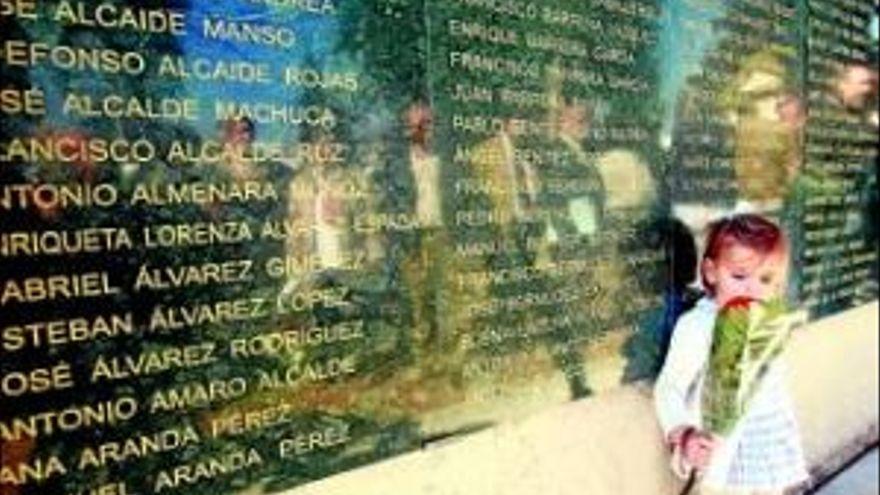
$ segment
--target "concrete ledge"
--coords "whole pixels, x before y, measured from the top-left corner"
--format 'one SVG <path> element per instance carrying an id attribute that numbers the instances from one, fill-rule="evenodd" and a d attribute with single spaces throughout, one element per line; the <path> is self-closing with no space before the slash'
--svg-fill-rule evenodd
<path id="1" fill-rule="evenodd" d="M 622 388 L 585 400 L 549 409 L 527 419 L 506 423 L 444 444 L 322 480 L 288 492 L 292 495 L 619 495 L 674 494 L 678 483 L 670 476 L 647 384 Z M 836 471 L 840 466 L 877 439 L 880 369 L 878 357 L 878 307 L 876 303 L 816 322 L 797 331 L 786 354 L 793 393 L 811 473 L 818 480 Z"/>

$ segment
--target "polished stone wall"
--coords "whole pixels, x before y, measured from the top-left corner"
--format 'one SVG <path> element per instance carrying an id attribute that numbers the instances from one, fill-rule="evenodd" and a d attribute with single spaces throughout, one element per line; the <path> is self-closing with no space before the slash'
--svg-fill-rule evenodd
<path id="1" fill-rule="evenodd" d="M 772 219 L 787 235 L 790 258 L 782 296 L 801 325 L 877 299 L 877 11 L 875 2 L 666 0 L 563 2 L 544 0 L 153 0 L 140 2 L 3 0 L 2 12 L 0 168 L 0 494 L 271 493 L 479 431 L 578 399 L 614 393 L 658 373 L 677 318 L 704 293 L 697 264 L 710 222 L 746 211 Z"/>

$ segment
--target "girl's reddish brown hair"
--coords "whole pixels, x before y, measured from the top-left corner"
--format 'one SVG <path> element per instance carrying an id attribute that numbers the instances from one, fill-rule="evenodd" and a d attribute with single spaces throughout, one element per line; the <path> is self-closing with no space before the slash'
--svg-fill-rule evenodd
<path id="1" fill-rule="evenodd" d="M 774 253 L 787 251 L 787 241 L 781 229 L 773 222 L 759 215 L 753 214 L 739 214 L 731 217 L 726 217 L 712 223 L 709 228 L 706 247 L 702 259 L 700 272 L 702 283 L 710 295 L 714 295 L 714 286 L 708 282 L 702 267 L 707 259 L 716 260 L 724 250 L 735 244 L 747 247 L 761 254 L 768 255 Z"/>

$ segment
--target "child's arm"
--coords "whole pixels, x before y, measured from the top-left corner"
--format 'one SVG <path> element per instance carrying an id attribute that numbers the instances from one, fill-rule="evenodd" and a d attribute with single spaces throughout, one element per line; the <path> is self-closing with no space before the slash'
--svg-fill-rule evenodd
<path id="1" fill-rule="evenodd" d="M 665 438 L 668 442 L 675 443 L 687 428 L 697 428 L 701 426 L 692 401 L 699 399 L 697 389 L 699 376 L 705 364 L 711 343 L 714 315 L 701 312 L 698 308 L 683 315 L 677 324 L 672 336 L 668 354 L 654 388 L 655 409 Z"/>

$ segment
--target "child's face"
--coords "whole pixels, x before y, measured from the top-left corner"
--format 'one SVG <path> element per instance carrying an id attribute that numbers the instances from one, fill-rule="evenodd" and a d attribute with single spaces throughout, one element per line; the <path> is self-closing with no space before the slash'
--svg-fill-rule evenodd
<path id="1" fill-rule="evenodd" d="M 784 249 L 779 249 L 771 253 L 760 253 L 755 250 L 740 244 L 733 243 L 722 250 L 716 259 L 705 259 L 703 269 L 707 282 L 714 286 L 715 300 L 720 307 L 736 297 L 745 297 L 765 301 L 783 295 L 786 277 L 787 257 Z"/>

